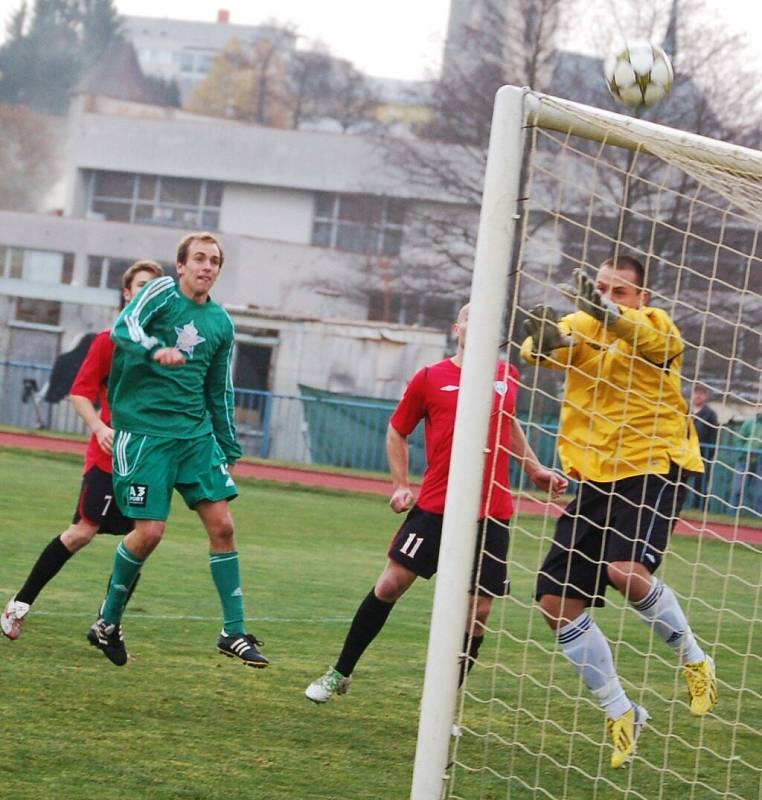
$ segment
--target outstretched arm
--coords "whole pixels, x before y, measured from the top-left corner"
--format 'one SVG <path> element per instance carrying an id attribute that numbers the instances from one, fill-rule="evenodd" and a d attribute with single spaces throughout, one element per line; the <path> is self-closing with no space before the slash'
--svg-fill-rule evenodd
<path id="1" fill-rule="evenodd" d="M 573 352 L 569 350 L 576 345 L 577 341 L 569 332 L 564 322 L 559 320 L 557 312 L 549 306 L 537 305 L 529 313 L 529 317 L 525 323 L 527 337 L 522 345 L 521 352 L 522 359 L 533 364 L 537 363 L 553 368 L 565 368 Z"/>
<path id="2" fill-rule="evenodd" d="M 660 365 L 667 365 L 684 350 L 684 345 L 678 330 L 665 313 L 652 309 L 650 313 L 644 309 L 619 306 L 602 296 L 591 279 L 580 268 L 574 271 L 576 287 L 560 286 L 560 290 L 575 303 L 579 310 L 599 321 L 609 330 L 632 346 L 638 354 L 648 361 Z"/>
<path id="3" fill-rule="evenodd" d="M 568 481 L 565 476 L 547 468 L 542 465 L 528 442 L 518 419 L 514 416 L 511 420 L 512 427 L 511 432 L 511 455 L 518 460 L 522 468 L 532 482 L 540 489 L 550 494 L 551 498 L 556 498 L 565 492 L 568 486 Z"/>

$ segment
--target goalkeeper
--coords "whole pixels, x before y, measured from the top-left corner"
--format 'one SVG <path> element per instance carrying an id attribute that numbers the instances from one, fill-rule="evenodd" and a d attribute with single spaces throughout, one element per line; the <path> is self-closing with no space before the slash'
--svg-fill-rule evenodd
<path id="1" fill-rule="evenodd" d="M 647 625 L 676 653 L 687 681 L 691 714 L 705 716 L 718 702 L 713 659 L 701 649 L 673 591 L 655 576 L 686 495 L 685 473 L 703 471 L 697 436 L 681 393 L 680 371 L 684 346 L 680 333 L 666 312 L 649 306 L 644 267 L 637 259 L 625 256 L 603 262 L 593 283 L 581 270 L 575 271 L 577 287 L 561 289 L 575 300 L 577 311 L 558 320 L 553 308 L 539 306 L 532 310 L 521 355 L 527 362 L 566 371 L 558 444 L 563 469 L 579 481 L 578 492 L 557 522 L 554 539 L 537 579 L 536 598 L 564 653 L 606 713 L 608 730 L 613 743 L 612 768 L 621 767 L 633 757 L 638 737 L 649 715 L 645 709 L 630 700 L 621 685 L 606 638 L 588 613 L 589 606 L 602 606 L 608 584 L 619 590 Z"/>

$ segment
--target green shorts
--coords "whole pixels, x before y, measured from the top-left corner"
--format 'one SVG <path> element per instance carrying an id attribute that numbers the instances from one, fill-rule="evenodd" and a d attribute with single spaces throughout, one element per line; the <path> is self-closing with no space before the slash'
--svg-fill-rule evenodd
<path id="1" fill-rule="evenodd" d="M 199 502 L 229 500 L 237 496 L 237 489 L 227 467 L 224 455 L 213 434 L 187 439 L 176 439 L 119 431 L 115 435 L 113 450 L 113 481 L 115 498 L 122 513 L 134 519 L 166 520 L 169 515 L 173 487 L 177 489 L 188 507 L 193 509 Z"/>

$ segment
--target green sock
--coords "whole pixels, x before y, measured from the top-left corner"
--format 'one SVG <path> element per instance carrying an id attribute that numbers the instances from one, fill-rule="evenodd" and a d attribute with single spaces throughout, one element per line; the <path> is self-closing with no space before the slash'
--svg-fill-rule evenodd
<path id="1" fill-rule="evenodd" d="M 116 625 L 120 623 L 129 594 L 129 590 L 136 580 L 144 561 L 130 552 L 121 541 L 116 550 L 110 586 L 103 607 L 102 616 L 107 623 Z"/>
<path id="2" fill-rule="evenodd" d="M 245 634 L 243 599 L 243 594 L 240 584 L 240 577 L 239 560 L 237 551 L 222 553 L 209 553 L 209 560 L 212 577 L 220 597 L 223 611 L 223 628 L 227 634 Z"/>

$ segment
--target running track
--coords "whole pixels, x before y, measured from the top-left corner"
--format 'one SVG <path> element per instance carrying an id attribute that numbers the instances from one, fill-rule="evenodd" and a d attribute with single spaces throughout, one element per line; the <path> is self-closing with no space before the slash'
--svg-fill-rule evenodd
<path id="1" fill-rule="evenodd" d="M 349 475 L 295 467 L 288 467 L 242 461 L 235 466 L 233 472 L 235 476 L 352 492 L 358 492 L 388 496 L 390 492 L 389 481 L 375 478 Z M 700 535 L 735 542 L 741 542 L 762 547 L 762 529 L 729 523 L 705 522 L 699 519 L 681 519 L 676 526 L 676 532 L 685 535 Z M 0 431 L 0 447 L 11 447 L 51 452 L 84 454 L 86 443 L 82 441 L 42 435 Z M 560 515 L 561 506 L 523 496 L 517 499 L 517 514 L 547 515 L 554 518 Z"/>

